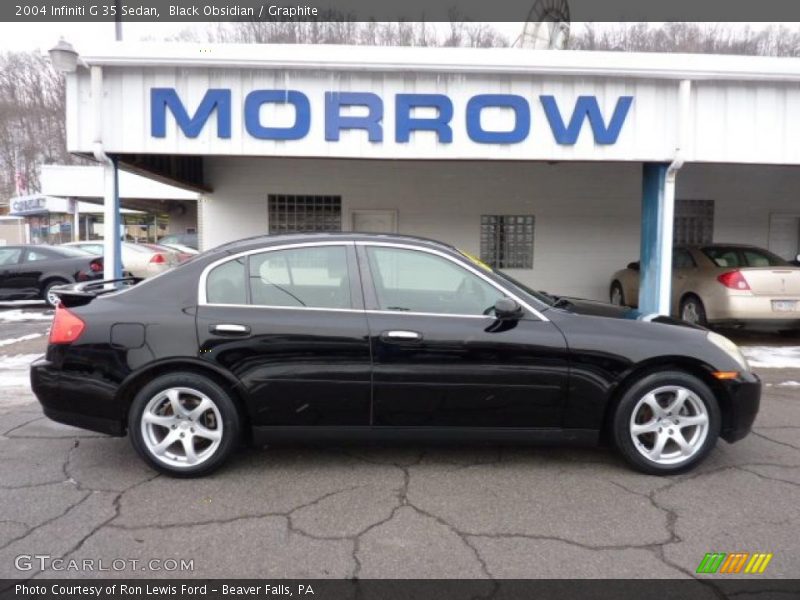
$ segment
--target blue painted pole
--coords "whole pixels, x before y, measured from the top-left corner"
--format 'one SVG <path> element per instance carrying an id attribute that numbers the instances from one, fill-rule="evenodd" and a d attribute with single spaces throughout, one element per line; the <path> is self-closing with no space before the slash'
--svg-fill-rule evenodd
<path id="1" fill-rule="evenodd" d="M 115 219 L 114 228 L 116 234 L 114 237 L 114 278 L 122 278 L 122 272 L 121 249 L 122 221 L 119 192 L 119 172 L 118 159 L 116 156 L 111 159 L 113 164 L 114 176 L 114 191 L 113 195 Z"/>
<path id="2" fill-rule="evenodd" d="M 669 193 L 674 193 L 674 186 L 667 186 L 668 163 L 644 163 L 643 169 L 642 217 L 641 232 L 639 310 L 646 314 L 669 314 L 669 306 L 671 278 L 673 214 L 674 198 L 668 198 Z"/>

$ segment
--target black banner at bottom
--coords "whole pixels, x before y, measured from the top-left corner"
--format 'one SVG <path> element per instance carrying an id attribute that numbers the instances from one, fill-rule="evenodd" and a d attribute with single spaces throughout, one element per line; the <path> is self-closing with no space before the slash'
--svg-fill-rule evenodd
<path id="1" fill-rule="evenodd" d="M 717 600 L 721 598 L 800 599 L 800 580 L 719 578 L 709 578 L 700 580 L 651 580 L 420 580 L 260 580 L 248 579 L 178 580 L 152 579 L 146 580 L 80 579 L 4 580 L 0 581 L 0 599 L 5 600 L 126 600 L 144 598 L 178 600 L 286 600 L 290 599 L 339 600 L 564 600 L 573 598 L 599 600 Z"/>

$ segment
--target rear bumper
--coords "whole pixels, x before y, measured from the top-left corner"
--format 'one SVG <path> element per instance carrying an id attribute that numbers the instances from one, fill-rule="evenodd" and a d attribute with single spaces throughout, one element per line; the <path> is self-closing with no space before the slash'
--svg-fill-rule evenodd
<path id="1" fill-rule="evenodd" d="M 87 379 L 84 374 L 74 374 L 54 368 L 52 363 L 41 357 L 31 365 L 30 372 L 32 389 L 43 408 L 45 415 L 57 422 L 97 432 L 118 436 L 125 435 L 124 421 L 114 400 L 115 387 L 103 382 Z"/>
<path id="2" fill-rule="evenodd" d="M 800 312 L 774 312 L 772 301 L 789 300 L 797 300 L 797 309 L 800 309 L 800 297 L 774 296 L 735 295 L 721 292 L 705 302 L 706 313 L 709 322 L 717 324 L 727 323 L 734 324 L 743 324 L 760 323 L 766 326 L 776 326 L 782 324 L 788 327 L 800 327 Z"/>
<path id="3" fill-rule="evenodd" d="M 747 436 L 751 430 L 760 406 L 762 385 L 758 376 L 752 373 L 745 373 L 737 379 L 724 382 L 727 394 L 730 399 L 729 411 L 720 436 L 729 443 L 735 442 Z"/>

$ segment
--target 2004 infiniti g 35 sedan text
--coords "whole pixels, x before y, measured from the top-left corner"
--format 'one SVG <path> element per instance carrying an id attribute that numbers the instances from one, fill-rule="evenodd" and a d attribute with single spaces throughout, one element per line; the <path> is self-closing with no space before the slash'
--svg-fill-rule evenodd
<path id="1" fill-rule="evenodd" d="M 241 440 L 393 438 L 592 443 L 610 441 L 633 467 L 650 474 L 672 474 L 695 466 L 712 450 L 719 436 L 731 443 L 748 434 L 759 406 L 760 384 L 735 345 L 720 335 L 665 317 L 646 317 L 632 309 L 538 293 L 448 245 L 418 238 L 374 234 L 295 235 L 252 238 L 221 246 L 150 280 L 109 291 L 110 285 L 76 284 L 61 289 L 46 356 L 31 365 L 32 387 L 50 419 L 131 439 L 140 455 L 157 470 L 181 477 L 205 474 L 224 463 Z"/>

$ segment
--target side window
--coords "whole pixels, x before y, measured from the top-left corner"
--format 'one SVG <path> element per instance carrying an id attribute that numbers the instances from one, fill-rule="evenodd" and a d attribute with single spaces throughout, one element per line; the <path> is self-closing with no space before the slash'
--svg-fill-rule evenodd
<path id="1" fill-rule="evenodd" d="M 50 253 L 41 250 L 29 249 L 25 260 L 28 262 L 33 262 L 37 261 L 46 260 L 53 257 Z"/>
<path id="2" fill-rule="evenodd" d="M 673 269 L 681 269 L 692 268 L 696 266 L 693 258 L 688 250 L 681 248 L 676 248 L 673 253 Z"/>
<path id="3" fill-rule="evenodd" d="M 245 259 L 239 258 L 222 264 L 211 270 L 207 276 L 206 287 L 207 302 L 211 304 L 247 304 L 246 292 Z"/>
<path id="4" fill-rule="evenodd" d="M 345 246 L 320 246 L 271 251 L 250 256 L 249 281 L 252 305 L 327 308 L 351 308 L 352 304 L 347 263 L 347 252 Z"/>
<path id="5" fill-rule="evenodd" d="M 0 266 L 10 266 L 18 263 L 21 253 L 21 249 L 17 248 L 0 248 Z"/>
<path id="6" fill-rule="evenodd" d="M 380 309 L 390 311 L 476 315 L 487 314 L 502 295 L 496 288 L 463 267 L 445 258 L 421 251 L 407 249 L 383 247 L 367 247 L 367 255 Z"/>

